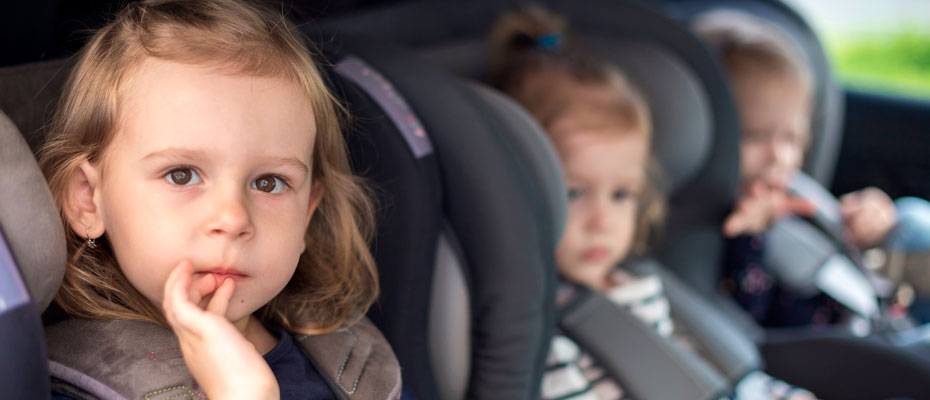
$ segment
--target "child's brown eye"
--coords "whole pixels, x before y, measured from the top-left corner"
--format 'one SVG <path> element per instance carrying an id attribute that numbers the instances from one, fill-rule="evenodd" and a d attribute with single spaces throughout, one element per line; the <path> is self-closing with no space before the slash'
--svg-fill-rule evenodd
<path id="1" fill-rule="evenodd" d="M 612 194 L 612 199 L 615 201 L 621 201 L 626 199 L 630 197 L 631 193 L 627 190 L 615 190 Z"/>
<path id="2" fill-rule="evenodd" d="M 170 183 L 183 186 L 196 184 L 201 182 L 201 180 L 197 173 L 191 168 L 178 168 L 170 171 L 165 177 Z"/>
<path id="3" fill-rule="evenodd" d="M 276 176 L 272 175 L 266 175 L 260 177 L 253 182 L 252 187 L 260 191 L 268 193 L 280 193 L 286 187 L 286 183 L 280 178 Z"/>

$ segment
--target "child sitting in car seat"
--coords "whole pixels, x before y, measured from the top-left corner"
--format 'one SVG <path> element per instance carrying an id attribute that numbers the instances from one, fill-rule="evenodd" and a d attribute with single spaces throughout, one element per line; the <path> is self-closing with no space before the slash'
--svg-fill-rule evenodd
<path id="1" fill-rule="evenodd" d="M 723 287 L 764 326 L 820 325 L 838 322 L 846 312 L 844 307 L 823 293 L 812 297 L 800 295 L 780 286 L 761 259 L 765 246 L 765 233 L 774 221 L 787 214 L 810 216 L 816 211 L 805 199 L 792 196 L 786 190 L 789 180 L 799 173 L 810 137 L 811 113 L 814 86 L 812 72 L 799 49 L 774 26 L 748 14 L 734 11 L 715 11 L 698 18 L 694 25 L 696 30 L 715 50 L 727 72 L 740 113 L 742 128 L 740 167 L 741 187 L 733 213 L 726 220 L 723 229 L 729 239 Z M 884 244 L 892 249 L 911 252 L 930 249 L 930 204 L 920 199 L 904 198 L 894 202 L 880 189 L 871 187 L 841 196 L 840 205 L 847 241 L 861 251 Z"/>
<path id="2" fill-rule="evenodd" d="M 616 306 L 629 308 L 636 317 L 666 339 L 676 341 L 699 354 L 700 344 L 691 343 L 687 335 L 675 327 L 660 276 L 626 269 L 622 264 L 635 253 L 643 253 L 650 230 L 663 217 L 663 199 L 656 187 L 650 154 L 651 123 L 648 108 L 644 100 L 617 68 L 569 46 L 564 37 L 566 21 L 540 8 L 530 8 L 522 12 L 502 16 L 490 32 L 492 78 L 496 86 L 522 104 L 542 125 L 556 149 L 562 164 L 568 189 L 569 214 L 565 232 L 555 255 L 558 272 L 567 283 L 560 288 L 558 303 L 563 306 L 572 295 L 573 285 L 580 285 L 605 294 Z M 558 333 L 553 339 L 543 382 L 542 397 L 552 399 L 624 398 L 629 396 L 605 370 L 570 337 Z M 736 385 L 736 398 L 811 398 L 810 393 L 774 379 L 760 372 L 753 372 Z"/>
<path id="3" fill-rule="evenodd" d="M 72 318 L 48 327 L 50 366 L 56 394 L 74 398 L 123 396 L 127 398 L 194 397 L 258 399 L 275 398 L 352 398 L 383 399 L 400 397 L 400 370 L 387 342 L 363 315 L 378 294 L 376 271 L 365 242 L 373 221 L 367 191 L 350 170 L 340 128 L 339 106 L 328 91 L 309 53 L 294 27 L 277 13 L 235 0 L 143 1 L 131 3 L 92 37 L 83 49 L 67 85 L 40 162 L 67 228 L 68 264 L 56 301 Z"/>

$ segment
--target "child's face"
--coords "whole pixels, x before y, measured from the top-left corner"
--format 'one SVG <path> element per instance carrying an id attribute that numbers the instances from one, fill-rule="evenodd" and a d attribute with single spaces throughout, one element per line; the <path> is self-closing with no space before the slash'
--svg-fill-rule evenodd
<path id="1" fill-rule="evenodd" d="M 760 179 L 766 179 L 782 182 L 801 169 L 809 130 L 809 92 L 803 83 L 789 77 L 749 70 L 737 75 L 734 80 L 734 92 L 738 105 L 742 124 L 741 151 L 741 177 L 744 182 Z"/>
<path id="2" fill-rule="evenodd" d="M 644 134 L 625 132 L 582 132 L 555 136 L 556 145 L 565 173 L 569 194 L 569 214 L 565 232 L 556 252 L 556 260 L 559 273 L 569 280 L 598 289 L 607 286 L 607 277 L 615 265 L 627 256 L 634 238 L 638 196 L 644 181 L 648 144 Z"/>
<path id="3" fill-rule="evenodd" d="M 170 271 L 184 258 L 192 261 L 196 277 L 212 273 L 219 283 L 228 275 L 237 285 L 226 316 L 233 322 L 243 319 L 277 295 L 291 278 L 305 245 L 304 234 L 321 193 L 311 182 L 312 151 L 316 127 L 309 103 L 299 86 L 284 79 L 229 75 L 208 68 L 150 59 L 131 77 L 120 105 L 120 124 L 114 140 L 104 152 L 104 168 L 94 198 L 121 269 L 132 285 L 155 304 L 161 305 L 163 288 Z"/>

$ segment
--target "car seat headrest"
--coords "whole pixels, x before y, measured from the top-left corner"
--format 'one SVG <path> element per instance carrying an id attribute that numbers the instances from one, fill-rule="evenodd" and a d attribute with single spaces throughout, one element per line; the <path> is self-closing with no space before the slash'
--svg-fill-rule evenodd
<path id="1" fill-rule="evenodd" d="M 0 226 L 6 234 L 7 239 L 34 302 L 41 312 L 51 303 L 61 282 L 65 270 L 66 252 L 64 232 L 58 211 L 44 178 L 33 155 L 19 131 L 10 119 L 0 110 L 0 189 Z"/>
<path id="2" fill-rule="evenodd" d="M 693 179 L 708 158 L 713 138 L 713 123 L 708 96 L 700 81 L 691 69 L 666 49 L 644 41 L 630 40 L 610 40 L 602 36 L 583 36 L 583 40 L 587 47 L 619 66 L 643 95 L 650 106 L 653 130 L 653 152 L 663 169 L 664 186 L 669 193 L 673 193 L 684 183 Z"/>
<path id="3" fill-rule="evenodd" d="M 690 68 L 667 50 L 653 43 L 632 39 L 620 39 L 594 34 L 581 34 L 576 37 L 586 48 L 620 67 L 636 88 L 641 91 L 649 106 L 653 129 L 653 152 L 663 169 L 663 188 L 671 193 L 696 175 L 708 156 L 711 146 L 713 124 L 709 100 L 700 80 Z M 454 73 L 478 80 L 486 80 L 489 76 L 486 46 L 482 40 L 475 38 L 469 40 L 459 40 L 448 44 L 427 47 L 420 52 L 424 57 Z"/>
<path id="4" fill-rule="evenodd" d="M 557 12 L 564 12 L 570 19 L 572 32 L 582 47 L 618 65 L 643 93 L 649 105 L 654 129 L 653 151 L 664 170 L 665 177 L 664 188 L 671 193 L 698 175 L 713 150 L 715 117 L 705 84 L 688 63 L 662 43 L 648 35 L 636 34 L 637 28 L 630 28 L 630 32 L 623 34 L 608 32 L 598 26 L 591 27 L 586 20 L 575 20 L 571 10 L 578 8 L 567 4 L 553 4 Z M 474 17 L 474 15 L 458 17 L 433 10 L 444 23 L 455 28 L 421 28 L 421 37 L 417 38 L 408 32 L 390 33 L 412 47 L 426 59 L 457 75 L 486 82 L 490 75 L 486 43 L 487 23 L 475 23 L 471 27 L 460 26 L 460 20 Z M 431 10 L 421 9 L 414 12 L 398 6 L 388 17 L 409 18 L 422 18 Z M 482 15 L 483 20 L 491 20 L 507 8 L 491 10 L 486 6 L 468 12 Z M 438 30 L 427 35 L 427 29 Z M 421 38 L 428 35 L 432 40 Z M 581 18 L 589 15 L 577 15 Z"/>
<path id="5" fill-rule="evenodd" d="M 45 139 L 47 126 L 71 69 L 75 61 L 74 57 L 0 68 L 0 100 L 0 110 L 4 110 L 8 116 L 19 129 L 31 149 L 35 152 Z"/>

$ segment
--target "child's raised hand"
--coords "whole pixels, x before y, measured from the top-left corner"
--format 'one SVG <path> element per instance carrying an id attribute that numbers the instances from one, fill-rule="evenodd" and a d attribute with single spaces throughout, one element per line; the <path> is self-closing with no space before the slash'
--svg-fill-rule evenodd
<path id="1" fill-rule="evenodd" d="M 897 215 L 894 203 L 888 195 L 878 188 L 870 187 L 846 194 L 840 198 L 840 206 L 847 233 L 852 242 L 861 249 L 868 249 L 880 243 L 897 223 Z"/>
<path id="2" fill-rule="evenodd" d="M 225 316 L 228 305 L 235 288 L 235 282 L 228 278 L 217 288 L 214 277 L 210 273 L 193 280 L 193 267 L 189 261 L 185 260 L 179 263 L 170 274 L 164 289 L 163 309 L 168 322 L 179 339 L 181 351 L 186 364 L 197 381 L 212 399 L 279 399 L 279 389 L 271 369 L 255 348 Z M 212 299 L 204 299 L 212 293 Z"/>
<path id="3" fill-rule="evenodd" d="M 737 200 L 734 210 L 726 219 L 723 226 L 723 232 L 728 238 L 743 234 L 757 234 L 765 231 L 778 219 L 791 214 L 803 216 L 810 216 L 816 211 L 812 203 L 805 199 L 788 193 L 786 189 L 786 183 L 779 180 L 771 179 L 767 180 L 757 180 L 747 184 Z"/>

